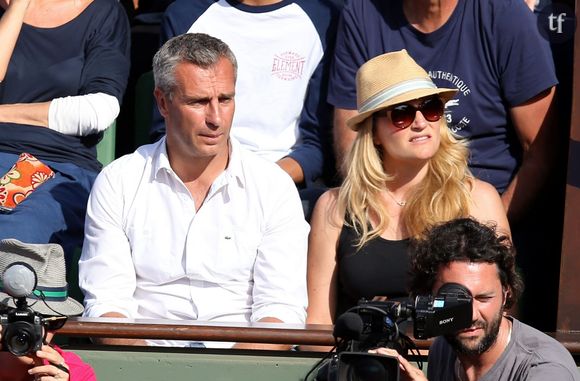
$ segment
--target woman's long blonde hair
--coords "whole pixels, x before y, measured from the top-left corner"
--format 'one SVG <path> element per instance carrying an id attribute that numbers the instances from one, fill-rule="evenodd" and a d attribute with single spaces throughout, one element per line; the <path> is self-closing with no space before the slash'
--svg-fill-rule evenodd
<path id="1" fill-rule="evenodd" d="M 471 199 L 470 191 L 473 184 L 473 177 L 467 166 L 469 152 L 466 142 L 453 136 L 442 117 L 440 124 L 441 139 L 439 148 L 433 158 L 429 160 L 427 175 L 414 190 L 403 209 L 402 219 L 407 232 L 412 237 L 420 237 L 427 228 L 435 223 L 468 216 Z M 386 190 L 386 184 L 393 179 L 392 175 L 384 172 L 380 148 L 375 146 L 373 140 L 373 116 L 369 116 L 361 125 L 346 161 L 347 174 L 338 194 L 338 210 L 344 212 L 345 223 L 354 228 L 361 237 L 356 245 L 359 249 L 369 240 L 379 236 L 387 227 L 390 221 L 384 204 L 381 200 L 380 194 Z M 377 219 L 375 227 L 370 225 L 370 215 Z"/>

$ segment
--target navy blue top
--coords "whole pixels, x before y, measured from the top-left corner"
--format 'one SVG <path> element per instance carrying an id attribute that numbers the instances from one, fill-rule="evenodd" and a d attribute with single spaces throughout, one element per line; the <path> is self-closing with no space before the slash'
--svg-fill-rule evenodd
<path id="1" fill-rule="evenodd" d="M 336 317 L 357 305 L 358 301 L 362 298 L 369 300 L 376 296 L 386 296 L 390 299 L 405 299 L 409 296 L 407 290 L 409 275 L 410 261 L 408 253 L 409 239 L 394 241 L 379 237 L 369 240 L 358 252 L 356 246 L 359 236 L 352 227 L 344 225 L 341 231 L 337 248 L 338 280 Z"/>
<path id="2" fill-rule="evenodd" d="M 24 24 L 22 28 L 14 51 L 10 61 L 5 79 L 0 85 L 0 104 L 48 102 L 55 98 L 101 92 L 114 96 L 121 102 L 126 85 L 129 72 L 129 26 L 126 13 L 116 0 L 95 0 L 78 16 L 66 24 L 53 28 L 39 28 Z M 28 152 L 40 159 L 61 162 L 71 162 L 83 168 L 96 171 L 102 167 L 96 159 L 96 145 L 103 133 L 84 137 L 65 135 L 47 128 L 9 123 L 0 123 L 0 152 L 15 153 Z M 0 8 L 0 18 L 5 11 Z"/>
<path id="3" fill-rule="evenodd" d="M 509 108 L 521 104 L 557 83 L 549 43 L 540 36 L 534 16 L 522 0 L 461 0 L 447 22 L 440 29 L 428 34 L 422 33 L 409 24 L 402 9 L 402 0 L 347 0 L 339 24 L 334 60 L 332 65 L 328 100 L 332 104 L 343 109 L 356 109 L 355 73 L 363 63 L 380 54 L 405 49 L 428 73 L 439 87 L 459 88 L 458 95 L 446 105 L 445 117 L 451 130 L 470 139 L 471 158 L 470 166 L 475 176 L 494 185 L 500 192 L 504 191 L 513 177 L 522 159 L 522 150 L 510 119 Z"/>

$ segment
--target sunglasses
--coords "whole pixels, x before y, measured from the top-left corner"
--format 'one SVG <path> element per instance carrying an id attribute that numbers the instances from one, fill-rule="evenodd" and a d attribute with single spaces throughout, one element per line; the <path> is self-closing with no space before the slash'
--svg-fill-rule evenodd
<path id="1" fill-rule="evenodd" d="M 436 122 L 440 120 L 444 112 L 444 102 L 438 97 L 430 97 L 421 102 L 418 107 L 416 107 L 408 103 L 401 104 L 378 112 L 379 116 L 386 116 L 388 111 L 390 114 L 390 118 L 394 126 L 400 129 L 404 129 L 410 126 L 415 119 L 417 111 L 420 111 L 427 121 L 432 122 Z"/>

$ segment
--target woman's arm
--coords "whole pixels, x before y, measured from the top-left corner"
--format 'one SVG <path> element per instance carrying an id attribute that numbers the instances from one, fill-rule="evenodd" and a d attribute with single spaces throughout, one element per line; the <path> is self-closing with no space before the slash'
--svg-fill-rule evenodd
<path id="1" fill-rule="evenodd" d="M 308 297 L 307 324 L 333 324 L 333 317 L 336 306 L 336 273 L 337 269 L 336 262 L 336 248 L 342 224 L 342 219 L 337 211 L 336 204 L 338 189 L 332 189 L 323 194 L 316 203 L 311 220 L 311 228 L 308 245 L 307 280 Z M 312 350 L 325 351 L 329 349 L 324 347 L 309 347 L 301 346 L 301 350 Z"/>
<path id="2" fill-rule="evenodd" d="M 332 324 L 336 301 L 336 249 L 342 223 L 337 217 L 336 203 L 337 189 L 326 192 L 321 196 L 316 204 L 311 220 L 311 228 L 308 245 L 307 279 L 309 304 L 307 312 L 307 323 L 318 324 Z"/>
<path id="3" fill-rule="evenodd" d="M 0 123 L 10 123 L 23 124 L 41 127 L 48 127 L 48 119 L 49 109 L 51 102 L 41 102 L 37 103 L 30 103 L 8 104 L 0 104 Z"/>
<path id="4" fill-rule="evenodd" d="M 0 52 L 0 83 L 4 80 L 8 65 L 18 38 L 23 22 L 27 10 L 31 0 L 12 0 L 8 2 L 8 6 L 0 21 L 0 41 L 2 41 Z"/>
<path id="5" fill-rule="evenodd" d="M 511 238 L 511 233 L 505 209 L 501 199 L 496 189 L 490 184 L 476 179 L 473 184 L 472 195 L 472 205 L 470 209 L 470 215 L 482 223 L 493 223 L 497 225 L 497 230 Z"/>
<path id="6" fill-rule="evenodd" d="M 46 127 L 66 135 L 81 136 L 93 134 L 104 130 L 111 125 L 120 112 L 120 106 L 119 101 L 122 97 L 126 86 L 129 69 L 129 27 L 126 15 L 120 5 L 116 4 L 109 9 L 105 9 L 95 14 L 95 19 L 106 19 L 106 23 L 99 24 L 98 32 L 85 42 L 85 59 L 83 69 L 82 81 L 79 85 L 78 93 L 43 101 L 37 102 L 0 105 L 0 122 Z M 29 3 L 33 0 L 14 0 L 20 3 L 25 2 Z M 2 22 L 7 17 L 8 11 L 3 17 Z M 85 28 L 92 28 L 95 26 L 90 24 Z M 77 12 L 77 8 L 70 11 Z"/>

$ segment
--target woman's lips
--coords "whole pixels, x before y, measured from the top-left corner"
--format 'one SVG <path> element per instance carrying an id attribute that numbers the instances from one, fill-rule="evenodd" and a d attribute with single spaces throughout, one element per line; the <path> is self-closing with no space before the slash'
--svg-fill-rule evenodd
<path id="1" fill-rule="evenodd" d="M 410 139 L 409 138 L 409 142 L 414 143 L 421 143 L 427 141 L 431 139 L 431 136 L 429 135 L 421 135 L 419 136 L 415 136 Z"/>

